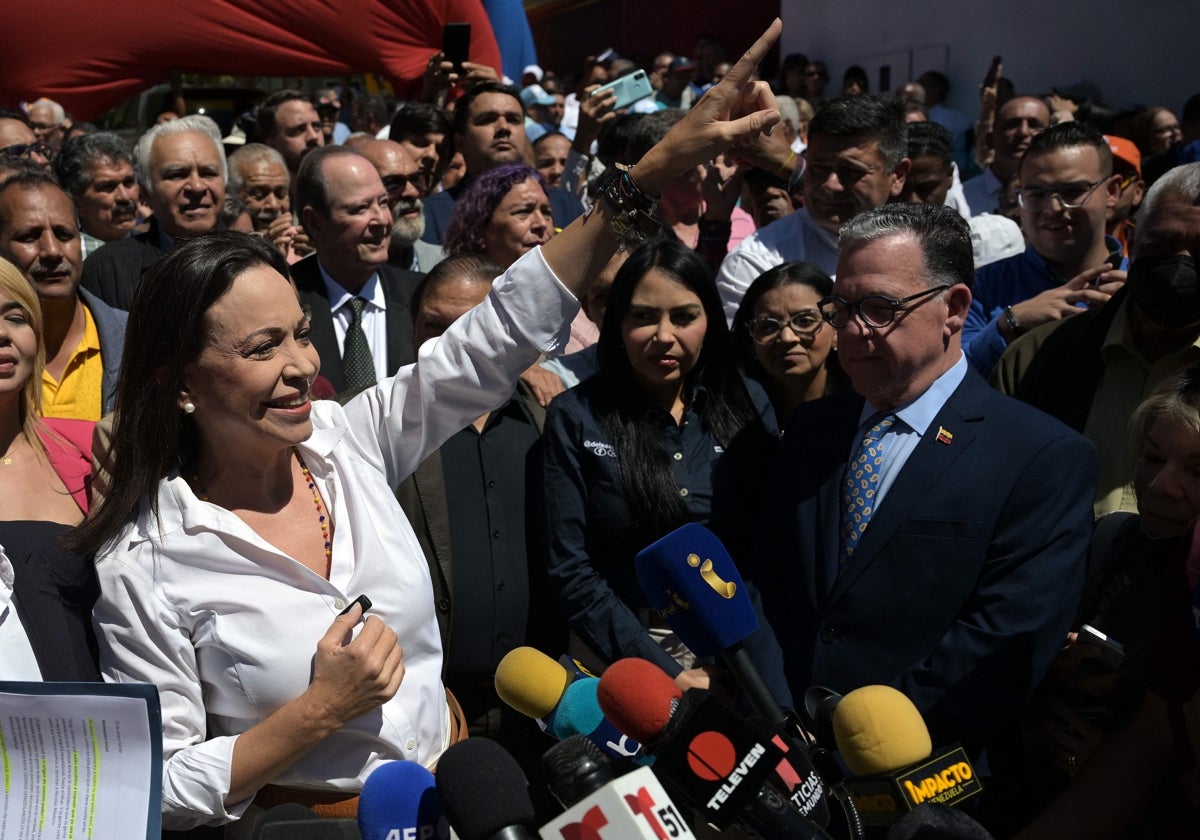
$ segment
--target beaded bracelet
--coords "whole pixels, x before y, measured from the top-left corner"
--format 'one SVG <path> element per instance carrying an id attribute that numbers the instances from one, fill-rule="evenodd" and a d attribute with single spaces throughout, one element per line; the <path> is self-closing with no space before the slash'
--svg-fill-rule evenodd
<path id="1" fill-rule="evenodd" d="M 613 215 L 607 220 L 606 228 L 618 243 L 618 250 L 624 250 L 627 239 L 632 238 L 639 243 L 660 232 L 662 226 L 654 216 L 658 201 L 649 196 L 638 187 L 630 175 L 628 167 L 616 164 L 603 175 L 596 190 L 597 201 L 589 212 L 589 216 L 603 197 L 613 211 Z"/>
<path id="2" fill-rule="evenodd" d="M 1006 306 L 1003 310 L 1003 315 L 1007 325 L 1013 336 L 1015 337 L 1020 334 L 1020 330 L 1018 322 L 1012 310 L 1012 306 Z"/>

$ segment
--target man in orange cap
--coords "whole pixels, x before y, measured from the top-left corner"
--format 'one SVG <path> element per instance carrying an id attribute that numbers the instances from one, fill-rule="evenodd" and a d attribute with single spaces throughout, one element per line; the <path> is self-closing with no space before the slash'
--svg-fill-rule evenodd
<path id="1" fill-rule="evenodd" d="M 1145 183 L 1142 178 L 1141 167 L 1141 155 L 1135 144 L 1130 140 L 1113 135 L 1103 135 L 1112 150 L 1113 174 L 1120 176 L 1120 191 L 1115 204 L 1107 209 L 1106 232 L 1120 243 L 1123 256 L 1130 257 L 1129 247 L 1133 240 L 1134 224 L 1133 218 L 1141 204 L 1145 190 Z"/>

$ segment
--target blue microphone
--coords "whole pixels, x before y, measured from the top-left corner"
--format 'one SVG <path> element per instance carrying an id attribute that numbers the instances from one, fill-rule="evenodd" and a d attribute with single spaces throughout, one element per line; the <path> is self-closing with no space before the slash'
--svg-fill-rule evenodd
<path id="1" fill-rule="evenodd" d="M 758 713 L 772 726 L 786 726 L 787 716 L 765 684 L 741 643 L 758 628 L 758 620 L 741 576 L 721 541 L 708 528 L 689 522 L 639 552 L 635 562 L 636 575 L 646 599 L 693 653 L 701 657 L 720 656 L 745 692 Z"/>
<path id="2" fill-rule="evenodd" d="M 619 731 L 605 716 L 598 701 L 597 692 L 600 680 L 594 677 L 586 677 L 571 684 L 564 693 L 556 714 L 555 733 L 560 740 L 576 735 L 583 735 L 613 759 L 637 759 L 641 753 L 641 745 L 633 738 Z"/>
<path id="3" fill-rule="evenodd" d="M 450 836 L 449 826 L 443 816 L 434 776 L 426 768 L 414 762 L 397 760 L 380 765 L 365 780 L 361 791 L 357 821 L 363 840 L 447 840 Z"/>
<path id="4" fill-rule="evenodd" d="M 744 582 L 726 548 L 715 534 L 699 524 L 691 523 L 676 529 L 640 552 L 635 559 L 635 574 L 649 603 L 694 654 L 703 657 L 720 656 L 763 722 L 759 733 L 770 736 L 785 755 L 775 770 L 792 803 L 806 816 L 824 826 L 829 824 L 830 812 L 823 779 L 812 764 L 809 748 L 760 675 L 743 643 L 760 626 Z"/>

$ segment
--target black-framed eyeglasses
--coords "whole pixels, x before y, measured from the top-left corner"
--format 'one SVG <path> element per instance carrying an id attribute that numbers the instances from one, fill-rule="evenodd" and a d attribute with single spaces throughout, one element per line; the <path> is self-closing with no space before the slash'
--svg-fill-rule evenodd
<path id="1" fill-rule="evenodd" d="M 0 157 L 13 158 L 26 158 L 30 157 L 34 154 L 38 154 L 45 158 L 49 159 L 52 155 L 52 148 L 47 142 L 36 142 L 32 144 L 16 144 L 0 148 Z"/>
<path id="2" fill-rule="evenodd" d="M 846 328 L 854 312 L 869 327 L 878 329 L 889 326 L 894 320 L 897 313 L 908 308 L 908 304 L 933 295 L 950 288 L 950 284 L 942 284 L 900 299 L 879 295 L 867 296 L 855 302 L 851 302 L 837 296 L 826 297 L 819 301 L 818 307 L 824 320 L 836 329 Z"/>
<path id="3" fill-rule="evenodd" d="M 747 320 L 747 329 L 753 341 L 761 345 L 768 345 L 779 339 L 784 328 L 788 326 L 799 339 L 810 339 L 818 333 L 825 323 L 821 313 L 814 309 L 806 309 L 792 314 L 785 320 L 764 316 Z"/>
<path id="4" fill-rule="evenodd" d="M 1078 182 L 1048 187 L 1021 187 L 1018 191 L 1018 202 L 1022 207 L 1033 210 L 1040 210 L 1047 206 L 1052 197 L 1057 197 L 1063 209 L 1075 209 L 1082 205 L 1096 188 L 1107 181 L 1109 177 L 1104 177 L 1092 182 Z"/>
<path id="5" fill-rule="evenodd" d="M 386 191 L 391 198 L 401 197 L 410 183 L 422 196 L 426 193 L 430 183 L 430 174 L 423 170 L 418 170 L 409 175 L 390 175 L 381 179 Z"/>

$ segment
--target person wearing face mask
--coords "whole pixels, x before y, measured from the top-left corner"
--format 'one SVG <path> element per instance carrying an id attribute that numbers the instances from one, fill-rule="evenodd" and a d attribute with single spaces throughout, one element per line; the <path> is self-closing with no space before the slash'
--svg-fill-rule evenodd
<path id="1" fill-rule="evenodd" d="M 1134 409 L 1161 383 L 1200 358 L 1200 289 L 1194 262 L 1200 251 L 1200 163 L 1177 167 L 1156 182 L 1143 203 L 1126 284 L 1102 306 L 1034 329 L 1011 345 L 992 374 L 992 383 L 1000 390 L 1049 413 L 1087 435 L 1097 446 L 1100 462 L 1100 478 L 1094 511 L 1099 516 L 1117 510 L 1138 511 L 1133 485 L 1133 458 L 1128 447 L 1129 419 Z"/>

